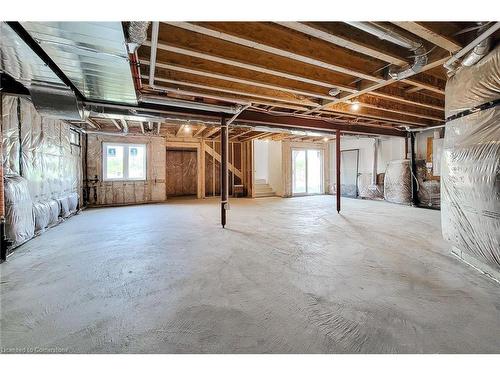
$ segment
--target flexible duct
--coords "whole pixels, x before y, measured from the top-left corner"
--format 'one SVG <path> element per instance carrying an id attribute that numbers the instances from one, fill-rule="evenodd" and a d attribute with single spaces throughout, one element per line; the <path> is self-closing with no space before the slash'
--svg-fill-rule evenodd
<path id="1" fill-rule="evenodd" d="M 427 59 L 426 50 L 422 43 L 417 42 L 402 35 L 390 27 L 370 22 L 345 22 L 348 24 L 359 29 L 375 36 L 379 38 L 408 49 L 414 53 L 414 61 L 412 65 L 406 68 L 391 68 L 389 71 L 389 76 L 394 79 L 399 80 L 409 77 L 421 71 L 421 70 L 427 63 Z"/>
<path id="2" fill-rule="evenodd" d="M 147 39 L 147 32 L 150 22 L 138 21 L 132 21 L 128 23 L 127 31 L 128 35 L 127 40 L 128 43 L 129 53 L 134 53 Z"/>
<path id="3" fill-rule="evenodd" d="M 491 36 L 483 40 L 463 59 L 462 64 L 464 66 L 471 66 L 475 64 L 485 56 L 489 52 L 491 44 Z M 484 30 L 484 26 L 477 31 L 479 36 Z M 480 23 L 485 26 L 485 23 Z"/>

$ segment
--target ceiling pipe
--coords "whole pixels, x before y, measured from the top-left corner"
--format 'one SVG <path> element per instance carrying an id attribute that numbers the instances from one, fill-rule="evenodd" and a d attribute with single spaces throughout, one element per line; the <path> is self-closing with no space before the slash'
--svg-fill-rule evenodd
<path id="1" fill-rule="evenodd" d="M 422 42 L 418 42 L 404 36 L 394 29 L 388 26 L 383 25 L 371 22 L 345 22 L 348 24 L 370 34 L 404 48 L 408 49 L 414 53 L 414 61 L 412 65 L 406 68 L 391 68 L 388 73 L 390 77 L 397 80 L 401 80 L 409 77 L 421 71 L 426 64 L 428 59 L 426 50 Z"/>
<path id="2" fill-rule="evenodd" d="M 232 114 L 238 114 L 241 106 L 226 106 L 207 104 L 198 102 L 182 100 L 168 97 L 158 97 L 146 95 L 140 95 L 140 101 L 144 103 L 156 104 L 161 105 L 166 105 L 176 107 L 193 109 Z"/>
<path id="3" fill-rule="evenodd" d="M 454 64 L 461 58 L 467 54 L 467 53 L 475 48 L 482 42 L 489 37 L 498 30 L 500 29 L 500 22 L 497 22 L 489 28 L 483 32 L 466 46 L 459 51 L 442 65 L 447 69 L 449 74 L 453 74 L 455 70 Z"/>

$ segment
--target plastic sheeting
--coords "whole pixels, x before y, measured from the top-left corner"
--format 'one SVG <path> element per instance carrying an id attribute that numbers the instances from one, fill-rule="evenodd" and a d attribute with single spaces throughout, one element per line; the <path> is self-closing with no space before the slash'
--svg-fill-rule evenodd
<path id="1" fill-rule="evenodd" d="M 13 242 L 13 246 L 17 246 L 23 243 L 33 237 L 35 229 L 35 223 L 33 213 L 33 203 L 29 192 L 27 180 L 19 176 L 13 175 L 4 176 L 4 189 L 6 229 L 6 237 Z"/>
<path id="2" fill-rule="evenodd" d="M 496 271 L 500 271 L 500 180 L 499 176 L 500 166 L 500 108 L 498 106 L 470 114 L 447 122 L 443 149 L 442 170 L 442 199 L 441 204 L 442 230 L 444 238 L 451 242 L 461 252 Z M 474 66 L 460 69 L 448 82 L 446 88 L 446 117 L 456 114 L 474 107 L 500 98 L 500 47 L 498 47 Z"/>
<path id="3" fill-rule="evenodd" d="M 60 216 L 67 217 L 76 211 L 79 204 L 79 193 L 82 182 L 81 155 L 80 147 L 70 144 L 70 125 L 62 121 L 43 117 L 38 114 L 30 101 L 12 96 L 4 96 L 2 101 L 3 113 L 2 133 L 3 165 L 5 174 L 23 179 L 31 200 L 31 214 L 33 222 L 33 230 L 27 231 L 24 224 L 10 215 L 14 214 L 21 207 L 13 207 L 10 214 L 6 214 L 6 220 L 13 225 L 19 225 L 19 228 L 13 228 L 8 236 L 20 232 L 33 235 L 34 231 L 41 232 L 46 228 L 57 223 Z M 14 246 L 21 244 L 16 237 L 8 237 L 14 240 Z M 11 204 L 18 205 L 20 201 L 14 200 Z M 62 206 L 67 207 L 65 211 L 61 211 Z M 65 205 L 61 204 L 64 200 Z"/>
<path id="4" fill-rule="evenodd" d="M 411 176 L 410 161 L 406 158 L 401 160 L 393 160 L 388 163 L 384 179 L 384 199 L 390 202 L 401 204 L 411 204 L 412 193 L 411 182 Z"/>
<path id="5" fill-rule="evenodd" d="M 377 174 L 377 185 L 372 185 L 372 173 L 360 173 L 358 177 L 358 181 L 359 197 L 367 199 L 384 199 L 384 186 L 383 181 L 384 179 L 383 174 Z"/>
<path id="6" fill-rule="evenodd" d="M 440 182 L 436 180 L 429 179 L 429 173 L 426 164 L 426 160 L 416 160 L 416 164 L 418 193 L 419 206 L 434 208 L 440 208 Z"/>

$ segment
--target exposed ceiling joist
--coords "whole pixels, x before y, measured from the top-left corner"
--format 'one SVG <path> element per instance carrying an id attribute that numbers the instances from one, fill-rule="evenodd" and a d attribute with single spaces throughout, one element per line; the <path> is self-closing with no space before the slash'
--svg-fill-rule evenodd
<path id="1" fill-rule="evenodd" d="M 273 85 L 252 80 L 243 79 L 231 76 L 204 71 L 170 64 L 166 64 L 157 62 L 155 67 L 159 68 L 187 73 L 211 78 L 229 81 L 249 85 L 275 90 L 283 91 L 298 95 L 306 96 L 330 100 L 335 99 L 331 96 L 315 92 L 306 91 L 282 86 Z M 140 60 L 141 64 L 149 65 L 148 60 Z"/>
<path id="2" fill-rule="evenodd" d="M 382 82 L 385 80 L 377 76 L 331 63 L 332 62 L 321 61 L 315 58 L 303 55 L 267 45 L 262 43 L 215 30 L 195 24 L 187 22 L 164 22 L 167 24 L 187 30 L 216 38 L 258 50 L 316 66 L 336 72 L 368 80 L 374 82 Z"/>
<path id="3" fill-rule="evenodd" d="M 201 89 L 210 90 L 220 92 L 228 93 L 242 96 L 258 98 L 263 99 L 270 101 L 282 102 L 292 104 L 298 104 L 298 105 L 314 107 L 319 106 L 319 104 L 308 101 L 302 100 L 293 99 L 293 98 L 286 99 L 269 96 L 261 94 L 256 94 L 243 91 L 226 88 L 199 84 L 197 83 L 156 77 L 155 80 L 161 82 L 168 83 L 176 85 L 181 85 L 193 87 Z M 146 76 L 142 76 L 143 80 Z"/>
<path id="4" fill-rule="evenodd" d="M 463 47 L 456 41 L 450 38 L 440 34 L 432 30 L 420 22 L 408 22 L 404 21 L 402 22 L 392 22 L 402 28 L 418 36 L 423 39 L 428 41 L 452 53 L 456 52 Z"/>
<path id="5" fill-rule="evenodd" d="M 369 45 L 356 42 L 344 37 L 335 35 L 331 31 L 309 22 L 276 22 L 276 23 L 289 28 L 313 37 L 321 39 L 325 41 L 351 50 L 386 62 L 400 66 L 404 66 L 407 62 L 406 60 L 400 57 L 375 48 Z"/>
<path id="6" fill-rule="evenodd" d="M 210 129 L 203 135 L 203 138 L 208 138 L 212 136 L 213 134 L 217 133 L 220 129 L 220 127 L 214 127 Z"/>

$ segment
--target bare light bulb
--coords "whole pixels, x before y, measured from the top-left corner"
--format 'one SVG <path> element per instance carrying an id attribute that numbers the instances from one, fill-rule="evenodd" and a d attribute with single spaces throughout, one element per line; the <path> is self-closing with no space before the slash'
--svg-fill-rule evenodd
<path id="1" fill-rule="evenodd" d="M 354 102 L 353 104 L 352 102 L 351 109 L 354 111 L 358 111 L 360 107 L 360 104 L 358 102 Z"/>

